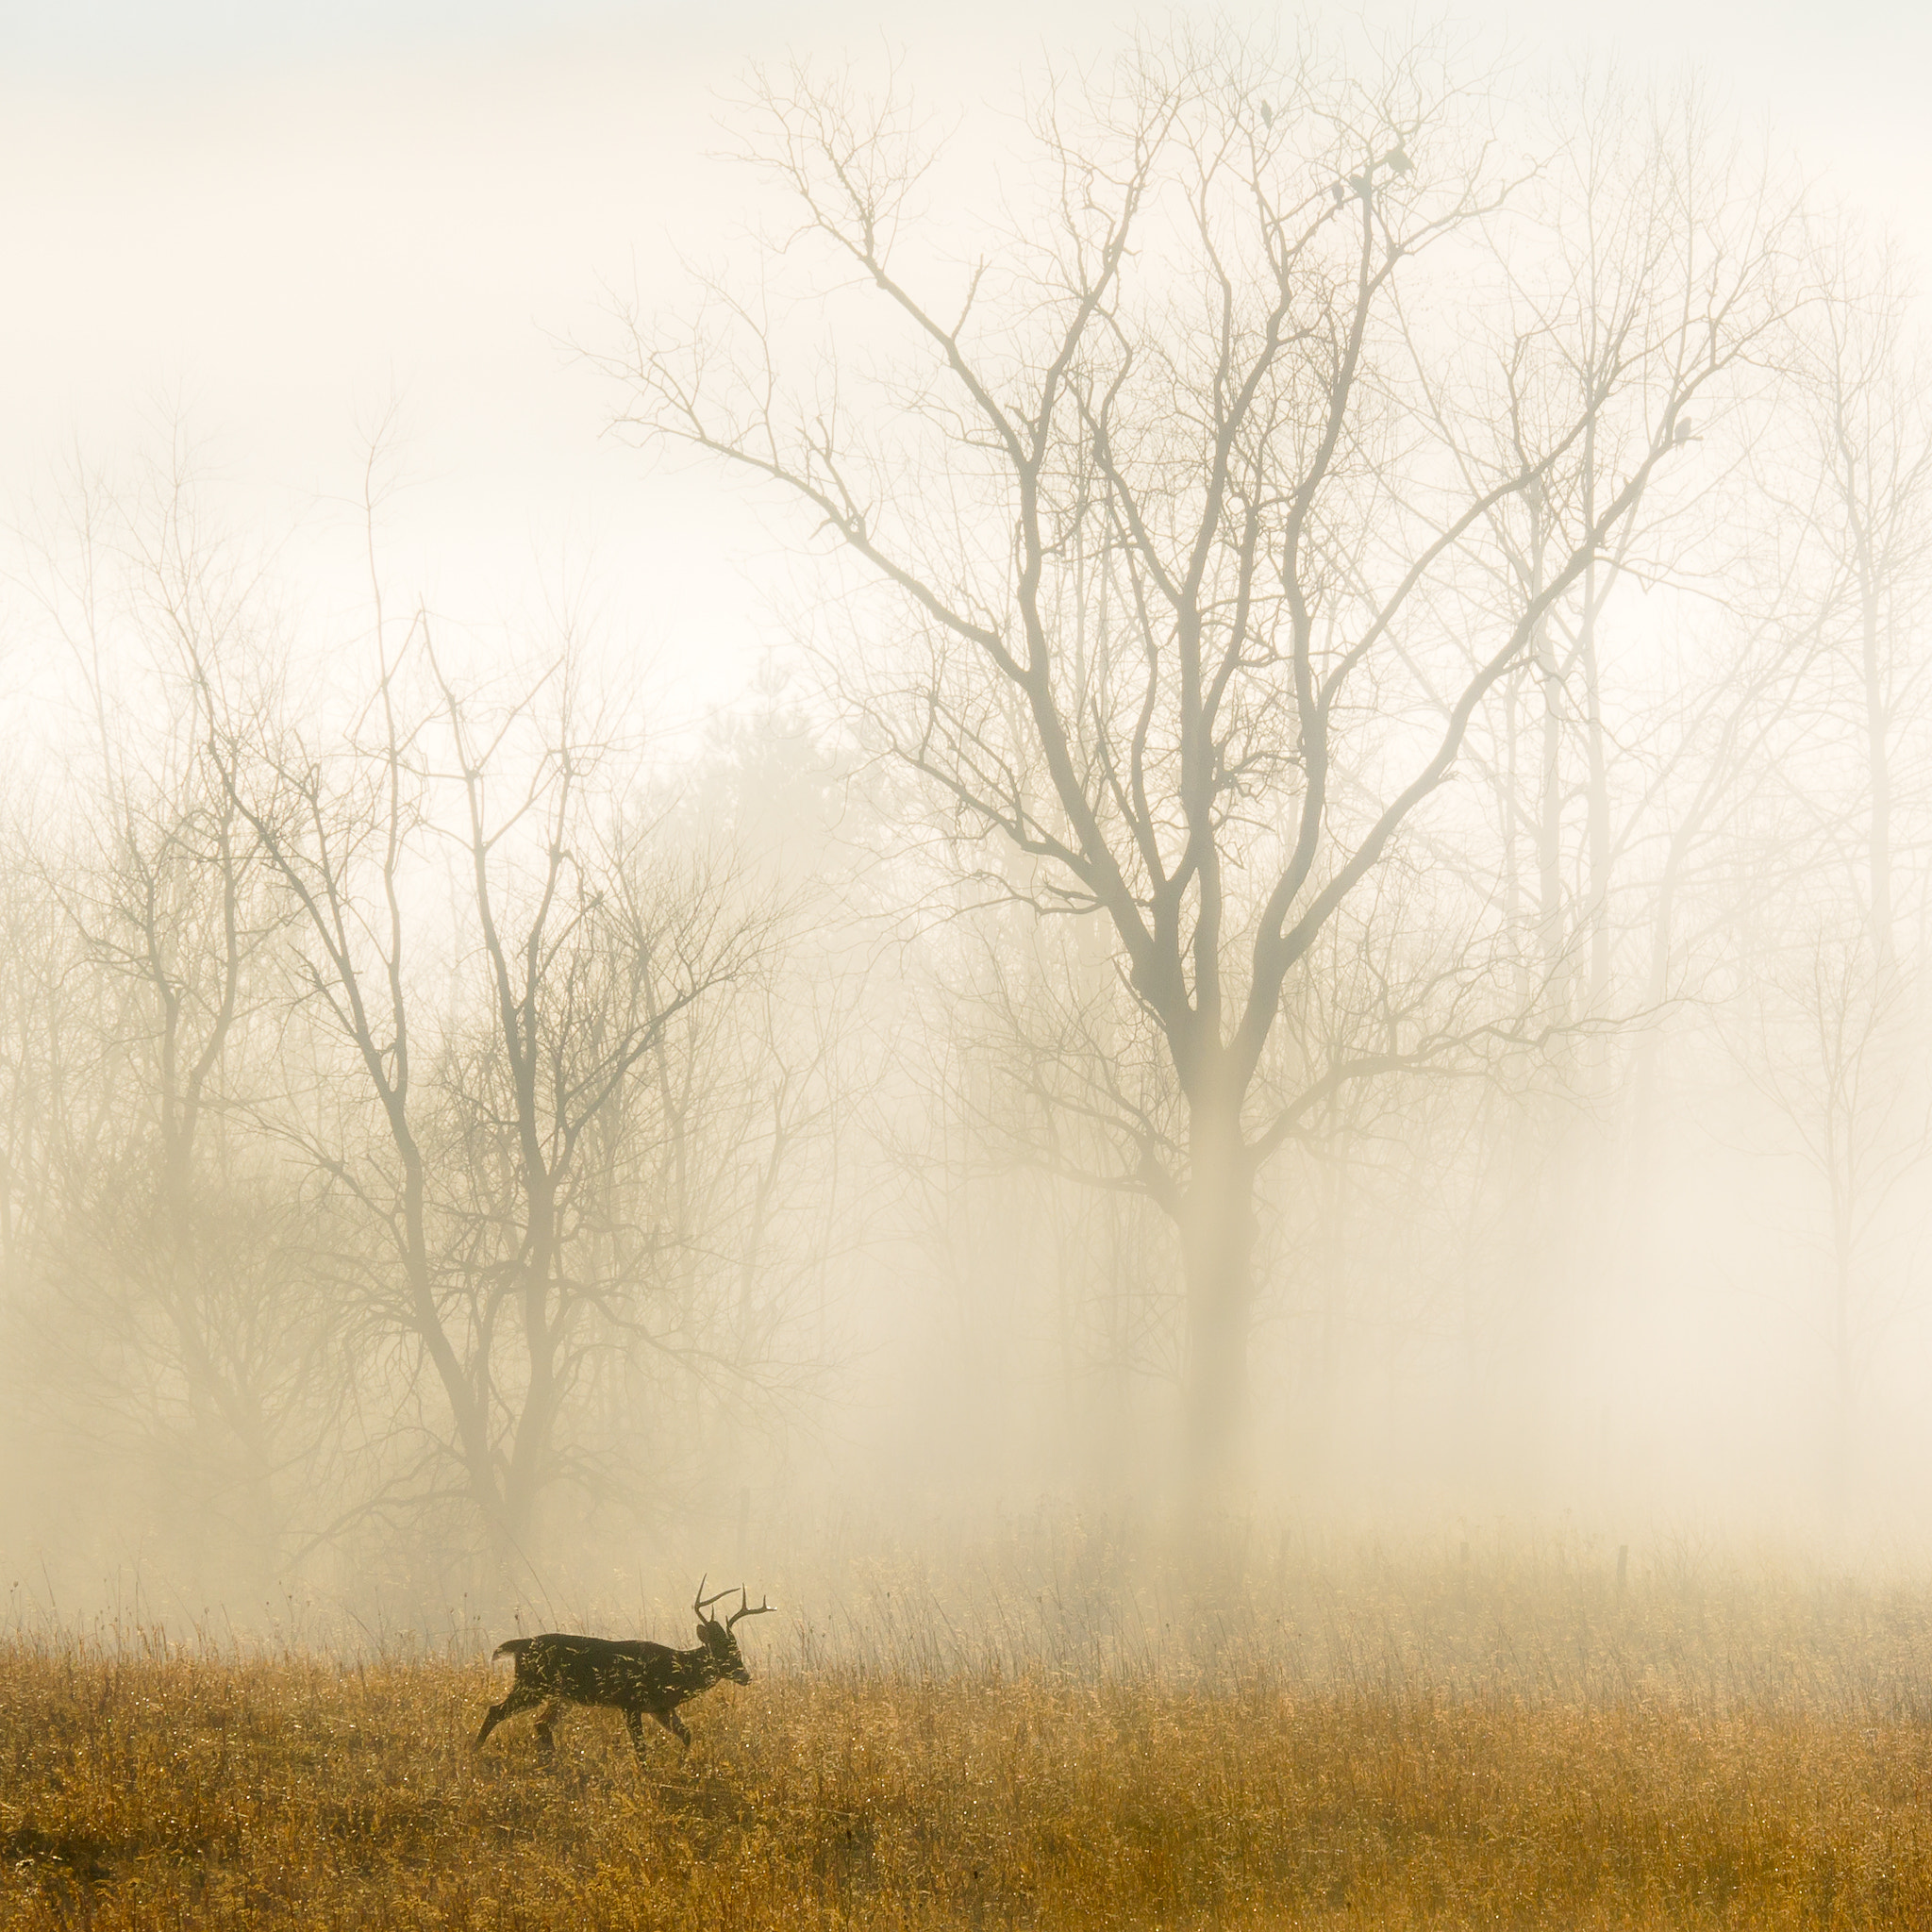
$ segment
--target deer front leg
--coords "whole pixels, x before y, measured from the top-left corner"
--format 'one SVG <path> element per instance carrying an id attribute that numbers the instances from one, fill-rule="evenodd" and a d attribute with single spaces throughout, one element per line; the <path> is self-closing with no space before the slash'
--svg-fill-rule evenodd
<path id="1" fill-rule="evenodd" d="M 663 1727 L 677 1739 L 687 1753 L 691 1747 L 691 1735 L 678 1715 L 675 1706 L 662 1708 L 654 1708 L 651 1713 Z"/>

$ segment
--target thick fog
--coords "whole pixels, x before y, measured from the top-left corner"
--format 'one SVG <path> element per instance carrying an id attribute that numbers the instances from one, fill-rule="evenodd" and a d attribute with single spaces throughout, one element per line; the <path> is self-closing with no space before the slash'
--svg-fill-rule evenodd
<path id="1" fill-rule="evenodd" d="M 1932 1489 L 1932 417 L 1908 104 L 1848 92 L 1884 22 L 1856 23 L 1840 61 L 1735 42 L 1727 15 L 1691 12 L 1682 61 L 1623 35 L 1444 33 L 1255 14 L 1134 23 L 1091 11 L 883 41 L 857 15 L 654 35 L 640 19 L 441 20 L 242 45 L 207 21 L 169 49 L 111 20 L 24 42 L 8 116 L 8 519 L 0 548 L 0 681 L 12 727 L 0 797 L 0 1553 L 13 1617 L 388 1631 L 672 1599 L 705 1569 L 778 1579 L 862 1554 L 944 1567 L 1013 1524 L 1256 1524 L 1269 1541 L 1357 1526 L 1461 1545 L 1502 1525 L 1608 1548 L 1686 1539 L 1918 1558 Z"/>

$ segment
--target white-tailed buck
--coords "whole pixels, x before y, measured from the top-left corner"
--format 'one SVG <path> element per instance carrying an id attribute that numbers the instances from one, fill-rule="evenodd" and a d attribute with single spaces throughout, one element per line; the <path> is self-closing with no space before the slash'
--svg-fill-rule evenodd
<path id="1" fill-rule="evenodd" d="M 649 1641 L 614 1641 L 564 1633 L 548 1633 L 506 1641 L 493 1655 L 514 1657 L 515 1678 L 506 1697 L 489 1709 L 475 1743 L 478 1750 L 500 1722 L 541 1704 L 536 1735 L 546 1755 L 554 1746 L 553 1726 L 561 1705 L 568 1703 L 621 1709 L 640 1762 L 644 1755 L 643 1717 L 650 1716 L 690 1749 L 691 1737 L 676 1708 L 725 1678 L 742 1685 L 751 1681 L 732 1627 L 741 1619 L 772 1610 L 768 1601 L 753 1607 L 740 1585 L 741 1608 L 722 1624 L 708 1614 L 709 1607 L 733 1592 L 728 1590 L 706 1598 L 702 1579 L 693 1606 L 698 1617 L 698 1646 L 682 1651 Z"/>

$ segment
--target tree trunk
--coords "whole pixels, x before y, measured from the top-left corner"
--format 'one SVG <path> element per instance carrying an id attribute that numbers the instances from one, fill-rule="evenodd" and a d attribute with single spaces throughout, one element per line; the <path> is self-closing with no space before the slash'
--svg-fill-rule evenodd
<path id="1" fill-rule="evenodd" d="M 1878 983 L 1889 988 L 1895 969 L 1891 834 L 1892 791 L 1889 748 L 1889 724 L 1875 572 L 1862 568 L 1861 616 L 1862 666 L 1866 718 L 1866 748 L 1870 800 L 1868 833 L 1868 887 L 1874 956 Z"/>
<path id="2" fill-rule="evenodd" d="M 1248 1441 L 1248 1345 L 1252 1294 L 1252 1253 L 1255 1238 L 1253 1158 L 1243 1145 L 1238 1111 L 1197 1108 L 1191 1129 L 1191 1177 L 1180 1218 L 1190 1333 L 1185 1385 L 1186 1474 L 1190 1501 L 1198 1507 L 1222 1501 L 1244 1477 Z"/>
<path id="3" fill-rule="evenodd" d="M 1825 1496 L 1828 1526 L 1836 1533 L 1845 1529 L 1853 1486 L 1854 1365 L 1853 1301 L 1856 1257 L 1854 1158 L 1850 1144 L 1852 1124 L 1847 1123 L 1845 1151 L 1832 1156 L 1840 1172 L 1831 1176 L 1833 1255 L 1831 1325 L 1831 1376 L 1825 1459 Z"/>

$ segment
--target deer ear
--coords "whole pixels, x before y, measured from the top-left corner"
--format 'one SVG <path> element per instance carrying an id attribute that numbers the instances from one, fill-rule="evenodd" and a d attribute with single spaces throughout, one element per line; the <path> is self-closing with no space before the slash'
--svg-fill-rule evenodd
<path id="1" fill-rule="evenodd" d="M 701 1643 L 708 1643 L 708 1626 L 701 1622 L 696 1627 L 696 1634 Z"/>

